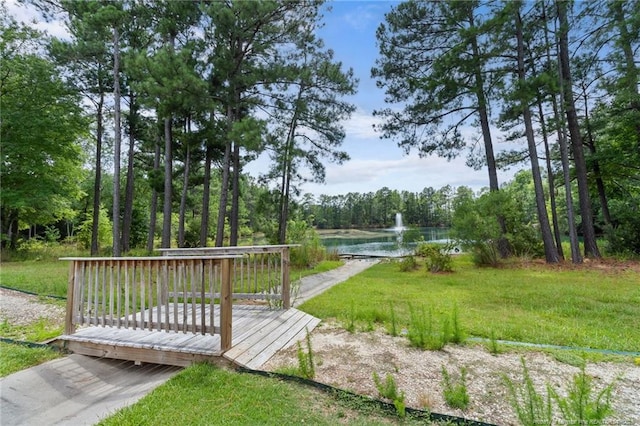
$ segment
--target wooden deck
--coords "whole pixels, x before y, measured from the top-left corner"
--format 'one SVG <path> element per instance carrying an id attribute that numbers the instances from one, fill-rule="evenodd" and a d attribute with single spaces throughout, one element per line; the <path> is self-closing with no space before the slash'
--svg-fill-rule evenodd
<path id="1" fill-rule="evenodd" d="M 301 340 L 319 324 L 320 320 L 295 308 L 285 309 L 272 309 L 263 305 L 244 305 L 234 304 L 232 311 L 232 321 L 233 327 L 231 348 L 224 353 L 221 348 L 221 338 L 219 334 L 202 334 L 189 332 L 94 326 L 80 328 L 73 333 L 61 336 L 56 343 L 73 352 L 92 356 L 121 359 L 139 362 L 186 366 L 198 361 L 221 362 L 230 362 L 236 365 L 254 369 L 259 368 L 277 352 L 292 345 Z M 204 313 L 204 321 L 208 322 L 212 317 L 206 307 L 204 312 L 198 310 L 184 314 L 198 325 L 201 321 Z M 214 323 L 219 324 L 220 309 L 214 309 Z"/>

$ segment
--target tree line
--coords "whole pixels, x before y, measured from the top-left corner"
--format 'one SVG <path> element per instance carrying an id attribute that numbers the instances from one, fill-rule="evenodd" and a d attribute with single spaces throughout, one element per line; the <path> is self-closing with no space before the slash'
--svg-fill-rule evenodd
<path id="1" fill-rule="evenodd" d="M 469 188 L 426 188 L 420 194 L 383 188 L 374 193 L 316 197 L 299 193 L 298 185 L 306 179 L 323 182 L 326 162 L 346 162 L 349 156 L 339 148 L 346 135 L 342 124 L 356 108 L 343 97 L 356 93 L 357 81 L 351 69 L 343 66 L 317 35 L 324 9 L 323 1 L 200 1 L 188 2 L 133 0 L 80 2 L 65 0 L 30 0 L 45 16 L 63 23 L 69 36 L 58 39 L 42 34 L 2 13 L 0 80 L 2 111 L 1 227 L 3 246 L 16 247 L 20 233 L 55 224 L 63 235 L 75 235 L 95 254 L 109 245 L 114 256 L 138 247 L 171 246 L 238 244 L 240 237 L 263 231 L 272 242 L 287 242 L 287 224 L 298 219 L 320 227 L 383 227 L 391 225 L 398 210 L 415 226 L 447 226 L 455 221 L 456 206 L 466 200 L 464 211 L 477 213 L 483 204 Z M 549 263 L 563 258 L 561 238 L 569 236 L 573 262 L 601 255 L 595 238 L 605 231 L 614 245 L 636 254 L 640 252 L 640 96 L 638 92 L 638 51 L 640 44 L 640 6 L 636 0 L 501 2 L 477 1 L 405 1 L 390 9 L 376 32 L 379 55 L 371 71 L 389 106 L 374 112 L 380 119 L 379 134 L 405 149 L 452 158 L 466 152 L 468 165 L 488 170 L 488 192 L 511 194 L 497 179 L 498 168 L 529 164 L 531 185 L 515 180 L 513 200 L 530 200 L 528 212 Z M 496 243 L 502 256 L 513 252 L 508 209 L 494 214 L 501 236 Z M 243 166 L 265 152 L 271 160 L 271 169 L 257 181 L 243 173 Z M 516 148 L 497 150 L 498 137 Z M 579 235 L 583 240 L 584 253 L 579 252 Z"/>

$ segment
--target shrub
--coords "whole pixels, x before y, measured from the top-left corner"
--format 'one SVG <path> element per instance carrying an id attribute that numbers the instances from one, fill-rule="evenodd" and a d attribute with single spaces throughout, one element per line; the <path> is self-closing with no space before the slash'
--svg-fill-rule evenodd
<path id="1" fill-rule="evenodd" d="M 326 255 L 326 249 L 324 248 L 316 231 L 312 228 L 303 220 L 297 221 L 291 220 L 288 225 L 288 241 L 294 244 L 300 244 L 300 247 L 295 247 L 291 249 L 290 259 L 291 265 L 295 268 L 311 268 L 323 260 Z"/>
<path id="2" fill-rule="evenodd" d="M 410 272 L 418 268 L 418 264 L 415 258 L 416 257 L 409 255 L 411 256 L 406 256 L 401 259 L 398 263 L 399 267 L 400 272 Z"/>
<path id="3" fill-rule="evenodd" d="M 496 191 L 482 194 L 478 199 L 468 198 L 461 200 L 456 204 L 452 222 L 452 236 L 461 242 L 463 246 L 473 254 L 474 263 L 479 266 L 497 266 L 501 256 L 499 246 L 508 254 L 538 256 L 542 254 L 541 240 L 535 227 L 528 221 L 522 205 L 510 194 L 506 191 Z M 504 233 L 497 218 L 502 218 L 505 229 Z"/>
<path id="4" fill-rule="evenodd" d="M 426 266 L 429 271 L 434 273 L 441 272 L 453 272 L 453 261 L 450 252 L 453 246 L 449 244 L 445 245 L 430 243 L 421 243 L 415 248 L 416 255 L 426 258 Z"/>

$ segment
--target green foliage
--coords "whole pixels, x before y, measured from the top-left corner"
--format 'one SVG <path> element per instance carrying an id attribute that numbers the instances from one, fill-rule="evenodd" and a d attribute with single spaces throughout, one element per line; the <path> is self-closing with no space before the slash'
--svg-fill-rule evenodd
<path id="1" fill-rule="evenodd" d="M 490 353 L 494 355 L 498 355 L 501 351 L 497 340 L 495 330 L 491 329 L 489 338 L 488 347 Z"/>
<path id="2" fill-rule="evenodd" d="M 460 322 L 458 306 L 455 304 L 451 314 L 452 333 L 449 339 L 450 342 L 456 344 L 460 344 L 464 343 L 465 339 L 465 335 L 464 331 Z"/>
<path id="3" fill-rule="evenodd" d="M 380 397 L 384 398 L 393 403 L 399 417 L 406 417 L 405 393 L 403 391 L 399 391 L 395 379 L 391 374 L 387 374 L 384 383 L 381 379 L 377 372 L 373 372 L 373 380 Z"/>
<path id="4" fill-rule="evenodd" d="M 500 263 L 498 244 L 501 238 L 506 238 L 514 255 L 540 255 L 542 251 L 541 242 L 533 226 L 524 219 L 524 211 L 513 195 L 506 191 L 486 192 L 476 199 L 466 198 L 458 203 L 454 212 L 452 234 L 457 240 L 461 241 L 464 247 L 472 252 L 474 261 L 479 266 L 496 266 Z M 497 217 L 503 218 L 507 231 L 506 235 L 503 235 Z"/>
<path id="5" fill-rule="evenodd" d="M 292 267 L 297 268 L 311 268 L 326 258 L 326 250 L 320 240 L 319 236 L 315 230 L 309 226 L 307 222 L 302 220 L 290 220 L 288 227 L 288 241 L 293 244 L 300 244 L 300 247 L 292 247 L 290 254 L 290 259 Z"/>
<path id="6" fill-rule="evenodd" d="M 53 63 L 36 53 L 46 42 L 43 35 L 27 26 L 16 23 L 3 12 L 1 22 L 3 30 L 0 34 L 0 73 L 2 80 L 0 99 L 2 106 L 2 119 L 0 123 L 0 137 L 2 144 L 0 179 L 2 183 L 0 194 L 0 204 L 2 208 L 2 235 L 8 235 L 10 226 L 18 221 L 31 224 L 49 224 L 63 218 L 73 218 L 75 213 L 72 208 L 73 202 L 81 196 L 79 182 L 84 178 L 83 163 L 84 155 L 79 140 L 88 132 L 88 124 L 83 115 L 80 97 L 65 86 L 58 74 Z"/>
<path id="7" fill-rule="evenodd" d="M 440 319 L 440 328 L 438 329 L 436 321 L 434 319 L 433 310 L 431 307 L 426 313 L 423 305 L 417 312 L 410 303 L 409 305 L 410 319 L 407 336 L 411 344 L 416 347 L 429 350 L 441 350 L 448 343 L 454 343 L 459 344 L 464 341 L 464 333 L 461 327 L 459 319 L 457 305 L 453 310 L 449 318 L 445 316 Z"/>
<path id="8" fill-rule="evenodd" d="M 418 264 L 414 256 L 409 255 L 404 257 L 398 262 L 399 270 L 402 272 L 408 272 L 413 271 L 418 268 Z"/>
<path id="9" fill-rule="evenodd" d="M 395 337 L 399 334 L 395 311 L 393 304 L 389 303 L 390 311 L 390 321 L 389 325 L 387 329 L 388 334 Z"/>
<path id="10" fill-rule="evenodd" d="M 426 259 L 426 266 L 429 271 L 433 273 L 442 272 L 453 272 L 453 264 L 450 252 L 453 247 L 451 244 L 441 245 L 443 244 L 429 243 L 419 243 L 415 250 L 416 255 Z"/>
<path id="11" fill-rule="evenodd" d="M 298 370 L 299 375 L 304 378 L 309 379 L 313 379 L 315 376 L 315 364 L 311 342 L 311 338 L 310 334 L 307 329 L 305 341 L 307 347 L 303 350 L 301 343 L 297 341 L 297 348 Z"/>
<path id="12" fill-rule="evenodd" d="M 523 379 L 521 383 L 516 383 L 503 374 L 503 380 L 507 387 L 509 401 L 512 407 L 515 411 L 519 421 L 523 426 L 552 425 L 552 409 L 551 398 L 547 393 L 546 397 L 538 393 L 532 380 L 525 362 L 524 358 L 520 358 L 523 369 Z"/>
<path id="13" fill-rule="evenodd" d="M 467 371 L 464 367 L 461 370 L 459 379 L 454 383 L 448 370 L 443 365 L 441 369 L 443 378 L 442 382 L 444 399 L 447 405 L 453 408 L 456 408 L 464 410 L 469 406 L 470 400 L 467 389 L 466 379 Z"/>
<path id="14" fill-rule="evenodd" d="M 432 308 L 426 313 L 423 305 L 417 313 L 410 304 L 409 308 L 410 314 L 410 321 L 407 336 L 411 344 L 416 347 L 429 350 L 440 350 L 445 346 L 448 341 L 449 329 L 448 320 L 443 321 L 443 327 L 441 332 L 436 332 L 434 322 Z"/>
<path id="15" fill-rule="evenodd" d="M 606 424 L 605 419 L 613 413 L 612 404 L 612 394 L 614 383 L 609 384 L 596 395 L 593 395 L 594 391 L 592 382 L 592 378 L 587 375 L 585 371 L 585 364 L 582 362 L 580 372 L 573 377 L 573 380 L 568 390 L 567 396 L 563 397 L 550 386 L 548 386 L 548 391 L 552 397 L 556 402 L 559 409 L 566 424 L 585 426 L 590 425 L 601 425 Z"/>
<path id="16" fill-rule="evenodd" d="M 528 371 L 524 358 L 520 358 L 523 369 L 523 381 L 517 385 L 505 375 L 503 379 L 508 389 L 510 402 L 516 413 L 521 424 L 526 426 L 541 425 L 553 425 L 552 410 L 552 401 L 555 401 L 563 419 L 563 424 L 579 425 L 583 426 L 592 425 L 601 425 L 606 424 L 606 418 L 613 413 L 612 404 L 612 395 L 614 382 L 607 385 L 595 396 L 592 380 L 585 372 L 585 362 L 581 364 L 579 373 L 574 376 L 565 396 L 561 396 L 554 388 L 547 384 L 547 392 L 546 397 L 537 391 Z"/>
<path id="17" fill-rule="evenodd" d="M 106 248 L 111 246 L 113 241 L 112 225 L 108 214 L 105 208 L 101 206 L 98 221 L 98 244 L 99 248 Z M 77 241 L 82 247 L 86 249 L 90 248 L 93 222 L 93 215 L 90 210 L 87 214 L 86 219 L 80 224 L 76 235 Z"/>
<path id="18" fill-rule="evenodd" d="M 637 196 L 635 202 L 632 197 L 621 200 L 612 200 L 609 205 L 611 213 L 616 219 L 616 224 L 605 227 L 605 234 L 607 246 L 607 252 L 612 254 L 636 257 L 640 257 L 640 196 Z"/>

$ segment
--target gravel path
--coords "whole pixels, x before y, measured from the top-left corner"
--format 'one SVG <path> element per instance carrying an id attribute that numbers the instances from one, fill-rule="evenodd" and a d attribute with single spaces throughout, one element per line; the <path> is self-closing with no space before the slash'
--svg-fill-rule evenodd
<path id="1" fill-rule="evenodd" d="M 332 324 L 323 324 L 311 334 L 312 347 L 317 363 L 315 380 L 343 389 L 375 397 L 379 397 L 372 378 L 374 372 L 384 379 L 388 373 L 394 377 L 399 389 L 405 392 L 407 406 L 430 410 L 437 413 L 452 415 L 499 425 L 518 425 L 517 419 L 507 397 L 507 389 L 503 381 L 503 374 L 518 384 L 522 379 L 521 357 L 524 357 L 529 372 L 539 392 L 546 392 L 547 383 L 561 394 L 565 393 L 575 374 L 579 373 L 579 368 L 560 362 L 541 352 L 528 351 L 504 353 L 494 356 L 481 346 L 447 346 L 443 351 L 425 351 L 409 347 L 406 338 L 390 336 L 380 331 L 363 333 L 350 333 Z M 629 363 L 590 363 L 585 370 L 598 390 L 615 381 L 613 404 L 615 415 L 607 420 L 610 425 L 640 425 L 640 367 Z M 452 409 L 445 404 L 442 389 L 442 369 L 443 365 L 453 377 L 458 377 L 462 367 L 467 369 L 467 386 L 470 397 L 470 407 L 466 410 Z M 283 366 L 297 366 L 296 347 L 277 354 L 262 369 L 274 371 Z"/>
<path id="2" fill-rule="evenodd" d="M 65 308 L 53 303 L 47 303 L 43 301 L 37 296 L 31 295 L 16 291 L 0 288 L 0 322 L 6 321 L 13 325 L 26 325 L 42 319 L 49 321 L 54 325 L 63 324 L 65 313 Z"/>

